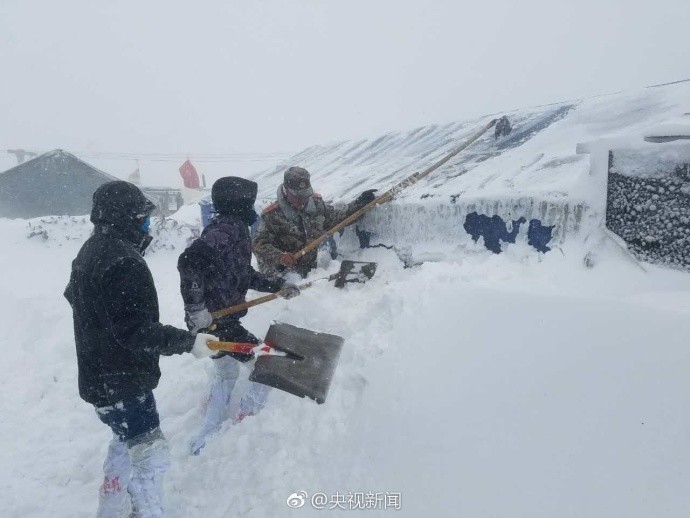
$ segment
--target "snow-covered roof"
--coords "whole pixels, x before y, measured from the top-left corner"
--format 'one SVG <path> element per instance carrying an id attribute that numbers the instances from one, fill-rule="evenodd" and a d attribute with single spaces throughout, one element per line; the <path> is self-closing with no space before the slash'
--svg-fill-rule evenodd
<path id="1" fill-rule="evenodd" d="M 0 217 L 17 218 L 30 218 L 49 215 L 81 215 L 90 213 L 93 193 L 99 185 L 118 179 L 85 162 L 74 155 L 61 149 L 57 149 L 38 156 L 0 173 Z M 152 202 L 157 203 L 153 197 L 146 195 Z"/>
<path id="2" fill-rule="evenodd" d="M 631 92 L 606 95 L 506 113 L 514 128 L 510 135 L 496 140 L 489 134 L 418 184 L 399 195 L 401 202 L 430 203 L 446 203 L 458 199 L 515 198 L 534 197 L 546 200 L 557 200 L 567 197 L 587 200 L 588 190 L 581 185 L 591 170 L 589 156 L 578 152 L 578 143 L 617 138 L 642 142 L 646 136 L 659 131 L 660 125 L 689 111 L 690 83 L 686 81 Z M 393 132 L 380 136 L 313 146 L 291 157 L 277 167 L 254 176 L 260 187 L 259 197 L 272 197 L 285 169 L 293 164 L 310 169 L 314 188 L 333 201 L 347 200 L 367 188 L 388 189 L 411 174 L 424 169 L 445 155 L 497 114 L 470 120 L 422 127 L 407 131 Z"/>

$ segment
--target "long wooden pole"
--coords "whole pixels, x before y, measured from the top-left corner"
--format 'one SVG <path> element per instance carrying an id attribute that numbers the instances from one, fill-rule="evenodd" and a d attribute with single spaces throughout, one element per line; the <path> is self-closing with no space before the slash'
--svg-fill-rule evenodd
<path id="1" fill-rule="evenodd" d="M 276 299 L 280 297 L 279 292 L 270 294 L 239 304 L 213 312 L 212 315 L 213 319 L 216 320 L 225 316 L 233 314 L 250 308 Z M 316 282 L 322 280 L 334 280 L 339 276 L 338 272 L 327 277 L 325 277 L 306 282 L 298 286 L 299 290 L 301 291 L 310 287 Z"/>
<path id="2" fill-rule="evenodd" d="M 294 259 L 298 260 L 306 254 L 315 249 L 324 241 L 339 231 L 357 220 L 374 207 L 387 202 L 394 198 L 398 193 L 414 184 L 442 166 L 458 154 L 470 146 L 496 124 L 498 119 L 493 119 L 462 144 L 453 150 L 441 159 L 422 172 L 417 172 L 411 175 L 384 193 L 373 200 L 320 236 L 315 239 L 293 254 Z"/>

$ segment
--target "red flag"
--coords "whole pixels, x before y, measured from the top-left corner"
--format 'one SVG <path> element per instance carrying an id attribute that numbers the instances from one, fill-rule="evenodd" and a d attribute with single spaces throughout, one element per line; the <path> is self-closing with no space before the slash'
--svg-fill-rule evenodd
<path id="1" fill-rule="evenodd" d="M 180 166 L 179 171 L 183 179 L 184 185 L 187 188 L 196 189 L 200 188 L 199 180 L 199 176 L 197 171 L 190 161 L 191 160 L 187 160 Z"/>

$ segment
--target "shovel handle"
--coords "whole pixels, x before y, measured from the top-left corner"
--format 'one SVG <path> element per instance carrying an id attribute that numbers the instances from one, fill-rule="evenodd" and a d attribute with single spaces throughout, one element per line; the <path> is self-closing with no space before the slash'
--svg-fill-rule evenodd
<path id="1" fill-rule="evenodd" d="M 262 304 L 276 299 L 280 297 L 277 293 L 273 293 L 258 298 L 226 308 L 213 312 L 212 313 L 214 320 L 245 310 L 254 306 Z"/>
<path id="2" fill-rule="evenodd" d="M 276 299 L 280 297 L 279 293 L 272 293 L 246 302 L 212 312 L 212 316 L 214 320 L 245 310 L 250 308 Z M 306 282 L 298 286 L 300 291 L 309 288 L 318 280 L 335 280 L 338 276 L 337 273 L 331 275 L 331 276 L 313 280 L 313 281 Z"/>
<path id="3" fill-rule="evenodd" d="M 207 342 L 207 347 L 212 350 L 216 351 L 235 352 L 235 353 L 252 354 L 254 348 L 258 345 L 253 343 L 240 343 L 234 342 L 216 341 L 212 340 Z"/>

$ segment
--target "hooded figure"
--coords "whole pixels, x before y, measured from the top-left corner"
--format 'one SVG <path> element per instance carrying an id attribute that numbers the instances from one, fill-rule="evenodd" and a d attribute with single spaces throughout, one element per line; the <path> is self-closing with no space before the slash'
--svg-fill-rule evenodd
<path id="1" fill-rule="evenodd" d="M 152 276 L 142 255 L 151 240 L 148 231 L 151 213 L 155 207 L 135 185 L 122 181 L 115 181 L 101 185 L 94 194 L 91 220 L 94 224 L 94 233 L 84 244 L 72 264 L 72 272 L 64 295 L 72 306 L 78 367 L 79 391 L 81 398 L 95 407 L 98 417 L 112 429 L 114 435 L 104 467 L 105 477 L 100 492 L 98 516 L 118 516 L 134 508 L 139 516 L 163 516 L 161 487 L 163 475 L 169 464 L 167 442 L 159 427 L 159 419 L 152 391 L 160 379 L 159 356 L 192 352 L 198 357 L 207 357 L 214 353 L 205 345 L 211 335 L 195 334 L 160 323 L 157 295 Z"/>
<path id="2" fill-rule="evenodd" d="M 247 310 L 220 318 L 214 323 L 211 313 L 244 302 L 248 289 L 273 293 L 280 292 L 283 297 L 290 298 L 299 294 L 299 288 L 281 278 L 266 275 L 258 272 L 251 266 L 252 250 L 249 228 L 258 218 L 254 208 L 258 187 L 255 182 L 237 177 L 225 177 L 216 181 L 212 188 L 212 199 L 216 215 L 205 228 L 200 236 L 179 257 L 178 264 L 187 325 L 191 331 L 203 330 L 214 324 L 213 333 L 225 341 L 259 344 L 260 340 L 242 326 L 240 319 L 247 314 Z M 213 358 L 214 369 L 202 429 L 191 445 L 192 452 L 196 454 L 204 447 L 207 436 L 218 430 L 223 422 L 232 416 L 233 422 L 240 422 L 245 416 L 256 414 L 264 405 L 270 389 L 266 386 L 251 382 L 249 390 L 241 399 L 236 414 L 230 416 L 230 399 L 239 374 L 238 361 L 250 361 L 254 356 L 242 354 L 221 352 Z"/>

